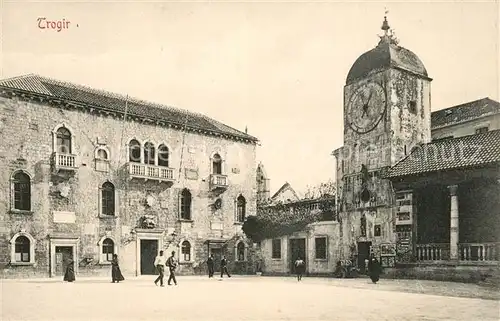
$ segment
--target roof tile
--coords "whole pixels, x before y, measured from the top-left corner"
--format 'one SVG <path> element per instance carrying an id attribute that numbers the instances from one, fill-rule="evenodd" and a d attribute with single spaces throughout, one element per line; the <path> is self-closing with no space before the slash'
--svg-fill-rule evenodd
<path id="1" fill-rule="evenodd" d="M 431 113 L 431 119 L 432 129 L 467 121 L 491 114 L 500 114 L 500 103 L 487 97 L 485 98 L 436 111 Z"/>
<path id="2" fill-rule="evenodd" d="M 8 88 L 48 96 L 59 99 L 89 105 L 95 108 L 114 112 L 124 113 L 127 105 L 127 115 L 150 118 L 168 123 L 185 126 L 188 128 L 204 130 L 230 136 L 249 140 L 255 142 L 259 140 L 252 136 L 217 121 L 204 115 L 168 106 L 150 102 L 84 86 L 40 76 L 33 74 L 0 80 L 0 87 Z"/>
<path id="3" fill-rule="evenodd" d="M 386 178 L 407 176 L 417 174 L 453 169 L 459 169 L 494 163 L 500 163 L 500 130 L 495 130 L 485 133 L 442 140 L 422 145 L 416 148 L 405 158 L 391 168 L 385 176 Z"/>

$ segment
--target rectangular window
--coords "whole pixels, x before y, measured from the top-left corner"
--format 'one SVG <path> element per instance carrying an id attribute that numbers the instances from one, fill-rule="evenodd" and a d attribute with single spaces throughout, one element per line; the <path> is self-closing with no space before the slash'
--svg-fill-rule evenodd
<path id="1" fill-rule="evenodd" d="M 325 237 L 319 237 L 315 238 L 315 258 L 318 259 L 326 259 L 327 257 L 327 238 Z"/>
<path id="2" fill-rule="evenodd" d="M 272 258 L 275 259 L 280 259 L 281 257 L 281 239 L 273 239 L 272 242 Z"/>
<path id="3" fill-rule="evenodd" d="M 374 228 L 374 236 L 377 237 L 381 236 L 381 225 L 375 225 Z"/>
<path id="4" fill-rule="evenodd" d="M 412 101 L 414 100 L 410 101 L 409 102 L 408 109 L 410 113 L 415 114 L 417 113 L 417 108 L 416 101 Z"/>
<path id="5" fill-rule="evenodd" d="M 486 126 L 478 128 L 476 128 L 475 131 L 476 134 L 480 134 L 488 132 L 489 128 Z"/>

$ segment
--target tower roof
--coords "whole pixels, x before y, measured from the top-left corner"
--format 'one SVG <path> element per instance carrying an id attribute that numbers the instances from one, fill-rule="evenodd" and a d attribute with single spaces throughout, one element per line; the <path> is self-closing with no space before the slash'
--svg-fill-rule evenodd
<path id="1" fill-rule="evenodd" d="M 409 50 L 398 45 L 398 41 L 393 35 L 386 17 L 384 17 L 384 21 L 381 28 L 384 32 L 384 35 L 380 36 L 380 40 L 377 46 L 373 49 L 362 54 L 353 64 L 347 76 L 346 85 L 348 85 L 355 81 L 366 77 L 374 73 L 391 68 L 401 69 L 428 78 L 426 68 L 416 54 Z"/>

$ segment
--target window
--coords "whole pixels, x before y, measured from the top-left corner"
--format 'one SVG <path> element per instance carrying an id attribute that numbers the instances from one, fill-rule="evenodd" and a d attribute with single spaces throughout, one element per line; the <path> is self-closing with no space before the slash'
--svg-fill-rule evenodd
<path id="1" fill-rule="evenodd" d="M 108 172 L 109 170 L 109 151 L 104 147 L 99 147 L 96 149 L 95 156 L 95 170 L 97 171 L 104 172 Z"/>
<path id="2" fill-rule="evenodd" d="M 108 160 L 108 155 L 107 151 L 101 148 L 101 149 L 98 150 L 97 154 L 97 158 L 101 160 Z"/>
<path id="3" fill-rule="evenodd" d="M 114 253 L 115 255 L 114 246 L 114 242 L 112 239 L 108 238 L 106 238 L 102 243 L 102 250 L 103 262 L 108 262 L 112 261 L 113 257 Z"/>
<path id="4" fill-rule="evenodd" d="M 417 113 L 417 108 L 416 101 L 412 100 L 413 101 L 409 101 L 408 109 L 410 113 L 415 114 Z"/>
<path id="5" fill-rule="evenodd" d="M 190 261 L 191 259 L 191 244 L 187 241 L 183 241 L 181 247 L 181 255 L 182 255 L 181 259 L 184 261 Z"/>
<path id="6" fill-rule="evenodd" d="M 238 261 L 245 261 L 245 244 L 243 242 L 239 242 L 237 245 L 237 256 L 236 256 Z"/>
<path id="7" fill-rule="evenodd" d="M 325 237 L 318 237 L 316 238 L 315 239 L 315 258 L 318 259 L 327 259 L 327 238 Z"/>
<path id="8" fill-rule="evenodd" d="M 36 241 L 29 233 L 19 232 L 12 237 L 10 241 L 11 248 L 10 255 L 10 263 L 13 265 L 30 265 L 35 263 L 35 247 Z"/>
<path id="9" fill-rule="evenodd" d="M 476 134 L 480 134 L 488 132 L 489 128 L 488 126 L 483 126 L 485 127 L 476 128 L 475 131 Z"/>
<path id="10" fill-rule="evenodd" d="M 131 140 L 129 144 L 129 161 L 131 162 L 135 162 L 140 163 L 141 161 L 141 147 L 140 143 L 137 140 L 133 139 L 135 140 Z"/>
<path id="11" fill-rule="evenodd" d="M 375 225 L 374 228 L 374 236 L 376 237 L 380 237 L 381 235 L 381 225 Z"/>
<path id="12" fill-rule="evenodd" d="M 159 146 L 158 151 L 158 166 L 162 166 L 167 167 L 169 166 L 169 151 L 168 147 L 162 144 L 162 145 Z"/>
<path id="13" fill-rule="evenodd" d="M 109 182 L 105 182 L 102 186 L 101 191 L 102 215 L 108 215 L 112 216 L 115 215 L 115 189 L 113 184 Z"/>
<path id="14" fill-rule="evenodd" d="M 272 258 L 275 259 L 280 259 L 281 257 L 281 239 L 273 239 L 272 242 Z"/>
<path id="15" fill-rule="evenodd" d="M 13 175 L 13 201 L 12 203 L 13 209 L 23 211 L 31 211 L 31 182 L 30 178 L 26 173 L 19 171 Z"/>
<path id="16" fill-rule="evenodd" d="M 57 152 L 63 154 L 71 154 L 71 135 L 70 131 L 66 128 L 62 127 L 57 130 L 56 135 L 56 140 Z"/>
<path id="17" fill-rule="evenodd" d="M 21 262 L 25 263 L 30 262 L 30 240 L 25 236 L 21 235 L 16 238 L 15 243 L 15 261 L 17 262 Z"/>
<path id="18" fill-rule="evenodd" d="M 215 154 L 213 157 L 213 174 L 216 174 L 221 175 L 222 173 L 222 160 L 219 154 Z"/>
<path id="19" fill-rule="evenodd" d="M 365 214 L 362 214 L 360 221 L 361 235 L 362 237 L 366 237 L 366 218 Z"/>
<path id="20" fill-rule="evenodd" d="M 149 142 L 146 142 L 144 146 L 144 163 L 150 165 L 155 165 L 155 148 L 153 144 Z"/>
<path id="21" fill-rule="evenodd" d="M 181 219 L 186 220 L 191 220 L 191 205 L 192 197 L 190 192 L 186 189 L 185 189 L 181 192 L 180 205 L 180 213 Z"/>
<path id="22" fill-rule="evenodd" d="M 245 221 L 246 209 L 246 202 L 245 198 L 241 195 L 237 198 L 237 222 L 243 223 Z"/>

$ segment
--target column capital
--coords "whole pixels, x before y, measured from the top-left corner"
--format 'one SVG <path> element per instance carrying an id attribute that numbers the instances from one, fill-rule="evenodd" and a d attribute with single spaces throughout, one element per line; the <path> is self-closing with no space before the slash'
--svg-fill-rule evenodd
<path id="1" fill-rule="evenodd" d="M 458 185 L 451 185 L 447 186 L 449 190 L 450 194 L 450 196 L 456 196 L 457 193 Z"/>

